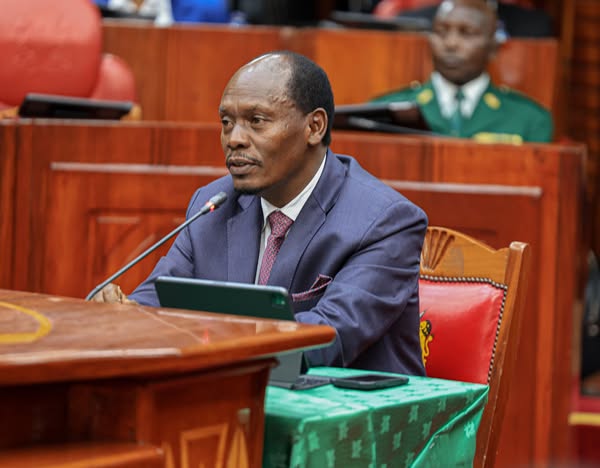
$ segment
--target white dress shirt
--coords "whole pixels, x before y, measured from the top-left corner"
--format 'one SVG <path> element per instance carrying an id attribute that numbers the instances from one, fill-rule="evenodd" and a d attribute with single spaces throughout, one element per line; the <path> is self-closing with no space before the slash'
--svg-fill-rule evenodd
<path id="1" fill-rule="evenodd" d="M 261 204 L 263 215 L 263 226 L 261 236 L 259 255 L 255 278 L 255 283 L 257 283 L 263 256 L 266 246 L 268 238 L 271 232 L 271 228 L 267 218 L 274 211 L 279 210 L 295 222 L 301 210 L 317 184 L 321 176 L 324 169 L 326 158 L 326 154 L 319 168 L 311 180 L 297 196 L 283 207 L 277 207 L 261 197 Z"/>
<path id="2" fill-rule="evenodd" d="M 457 103 L 455 96 L 458 89 L 457 85 L 447 80 L 439 72 L 433 72 L 431 76 L 431 81 L 435 91 L 442 116 L 449 119 L 455 111 Z M 463 117 L 467 118 L 471 117 L 484 92 L 487 88 L 491 79 L 487 73 L 483 73 L 478 77 L 465 84 L 461 87 L 464 97 L 461 104 L 461 113 Z"/>

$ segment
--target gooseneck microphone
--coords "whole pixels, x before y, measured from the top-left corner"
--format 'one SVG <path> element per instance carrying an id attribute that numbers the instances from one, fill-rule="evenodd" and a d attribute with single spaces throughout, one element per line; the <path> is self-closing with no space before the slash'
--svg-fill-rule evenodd
<path id="1" fill-rule="evenodd" d="M 209 212 L 213 211 L 220 206 L 226 201 L 227 197 L 226 192 L 220 192 L 209 199 L 199 212 L 198 212 L 150 247 L 115 273 L 98 285 L 86 296 L 85 300 L 89 301 L 94 296 L 106 286 L 124 273 L 129 269 L 166 242 L 182 230 L 191 223 L 201 216 Z"/>

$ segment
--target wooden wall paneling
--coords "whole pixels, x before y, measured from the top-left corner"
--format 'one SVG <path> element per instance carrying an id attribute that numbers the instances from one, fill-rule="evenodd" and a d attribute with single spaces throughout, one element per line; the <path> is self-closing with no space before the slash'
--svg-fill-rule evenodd
<path id="1" fill-rule="evenodd" d="M 430 181 L 435 180 L 432 171 L 434 164 L 429 150 L 430 146 L 427 140 L 417 137 L 406 136 L 399 139 L 379 134 L 346 132 L 333 131 L 331 150 L 339 153 L 348 154 L 359 159 L 362 166 L 371 173 L 383 179 L 416 181 Z"/>
<path id="2" fill-rule="evenodd" d="M 490 73 L 496 83 L 510 87 L 520 91 L 534 99 L 543 106 L 551 110 L 555 109 L 556 98 L 555 94 L 559 83 L 558 56 L 558 42 L 554 39 L 529 39 L 521 38 L 510 40 L 500 46 L 496 59 L 491 62 Z"/>
<path id="3" fill-rule="evenodd" d="M 336 104 L 347 104 L 365 102 L 379 95 L 401 87 L 414 80 L 423 79 L 423 63 L 429 61 L 427 44 L 423 36 L 415 34 L 403 34 L 377 31 L 324 29 L 296 30 L 290 38 L 291 42 L 290 48 L 309 57 L 319 64 L 328 74 L 334 94 Z"/>
<path id="4" fill-rule="evenodd" d="M 69 244 L 68 240 L 71 235 L 78 235 L 83 224 L 86 232 L 93 212 L 73 218 L 73 211 L 93 194 L 97 194 L 98 209 L 101 214 L 98 223 L 98 235 L 113 236 L 127 225 L 127 216 L 112 218 L 104 210 L 103 200 L 113 200 L 115 207 L 125 203 L 124 199 L 159 193 L 162 179 L 160 173 L 170 173 L 166 167 L 154 167 L 153 175 L 158 188 L 150 191 L 136 184 L 136 175 L 147 170 L 149 163 L 168 164 L 168 155 L 185 148 L 189 151 L 191 164 L 200 164 L 203 144 L 196 139 L 187 139 L 167 124 L 164 131 L 174 130 L 179 138 L 166 141 L 190 142 L 169 148 L 164 148 L 162 133 L 158 128 L 135 124 L 86 124 L 47 121 L 39 124 L 20 123 L 17 135 L 19 141 L 15 213 L 17 218 L 15 236 L 21 241 L 15 244 L 14 288 L 23 290 L 56 292 L 60 294 L 81 296 L 82 286 L 77 286 L 79 278 L 91 280 L 97 276 L 75 276 L 74 272 L 86 264 L 81 258 L 66 269 L 64 279 L 58 271 L 55 277 L 47 274 L 46 268 L 58 268 L 62 261 L 61 255 L 67 258 L 83 252 L 93 252 L 101 259 L 105 253 L 95 248 L 91 250 L 80 244 Z M 74 188 L 70 180 L 59 175 L 73 162 L 79 162 L 76 173 L 87 174 L 96 171 L 103 173 L 103 185 L 99 187 L 92 177 Z M 202 171 L 197 177 L 191 170 L 170 172 L 171 177 L 185 173 L 196 187 L 205 176 Z M 179 217 L 185 215 L 185 209 L 194 189 L 184 193 L 176 212 Z M 177 184 L 169 188 L 171 192 L 163 190 L 165 198 L 180 196 L 181 187 Z M 159 222 L 146 220 L 151 225 L 162 224 L 159 233 L 167 234 L 170 224 Z M 125 180 L 128 192 L 117 191 L 112 183 Z M 45 266 L 46 254 L 53 260 Z M 53 282 L 64 285 L 65 289 L 58 289 Z M 211 179 L 216 177 L 214 171 L 208 170 Z M 111 267 L 117 263 L 116 259 L 106 265 Z M 224 170 L 221 162 L 216 174 Z M 47 230 L 53 226 L 58 226 L 57 231 Z M 128 163 L 125 168 L 116 163 Z M 108 226 L 112 226 L 117 231 L 110 231 Z M 116 220 L 112 224 L 105 220 Z"/>
<path id="5" fill-rule="evenodd" d="M 532 250 L 539 246 L 539 222 L 542 192 L 540 187 L 481 184 L 470 184 L 435 182 L 418 182 L 399 180 L 381 179 L 387 184 L 424 209 L 428 216 L 430 226 L 441 226 L 450 228 L 474 237 L 495 248 L 508 245 L 515 240 L 530 243 Z M 515 213 L 517 213 L 521 222 L 514 223 Z M 530 289 L 536 282 L 536 278 L 531 278 Z"/>
<path id="6" fill-rule="evenodd" d="M 16 270 L 15 277 L 19 289 L 82 297 L 94 286 L 169 232 L 184 219 L 186 208 L 195 189 L 226 173 L 219 137 L 220 125 L 178 125 L 146 126 L 138 123 L 84 125 L 80 123 L 46 122 L 42 125 L 24 124 L 19 126 L 19 189 L 17 235 L 21 241 L 15 245 Z M 124 291 L 130 291 L 145 278 L 166 247 L 164 247 L 121 278 Z M 48 274 L 49 267 L 55 274 Z"/>
<path id="7" fill-rule="evenodd" d="M 168 31 L 163 28 L 158 28 L 148 24 L 131 22 L 120 20 L 103 20 L 103 50 L 119 57 L 128 63 L 134 73 L 137 95 L 137 101 L 141 106 L 143 120 L 165 120 L 165 106 L 167 62 L 167 39 Z"/>
<path id="8" fill-rule="evenodd" d="M 49 444 L 54 443 L 63 443 L 67 441 L 64 435 L 68 424 L 67 418 L 68 398 L 69 389 L 67 384 L 55 383 L 41 386 L 37 389 L 28 386 L 20 385 L 0 388 L 0 396 L 2 403 L 0 407 L 0 417 L 4 424 L 0 425 L 0 453 L 11 447 L 27 446 L 39 440 Z M 7 309 L 3 307 L 3 314 L 7 313 Z M 13 324 L 17 321 L 13 318 Z M 41 395 L 39 389 L 43 389 Z"/>
<path id="9" fill-rule="evenodd" d="M 156 132 L 155 144 L 158 149 L 157 163 L 164 164 L 190 166 L 215 166 L 220 174 L 225 170 L 225 159 L 220 140 L 221 125 L 216 123 L 185 124 L 180 123 L 173 125 L 161 125 Z"/>
<path id="10" fill-rule="evenodd" d="M 32 127 L 21 123 L 17 130 L 16 137 L 18 141 L 14 211 L 15 223 L 13 252 L 14 260 L 12 272 L 13 276 L 13 288 L 25 291 L 39 291 L 39 285 L 34 284 L 32 277 L 32 269 L 37 262 L 41 262 L 43 258 L 39 245 L 32 245 L 32 233 L 41 228 L 39 224 L 44 212 L 44 199 L 40 194 L 46 194 L 42 186 L 45 180 L 40 167 L 44 167 L 44 153 L 38 154 L 33 154 Z"/>
<path id="11" fill-rule="evenodd" d="M 30 158 L 34 164 L 43 167 L 42 162 L 62 161 L 79 162 L 127 162 L 133 164 L 150 164 L 159 162 L 159 155 L 161 150 L 157 134 L 159 130 L 154 126 L 148 126 L 142 123 L 132 122 L 106 122 L 95 121 L 91 123 L 83 121 L 55 120 L 25 120 L 18 126 L 19 156 L 19 162 L 23 159 Z"/>
<path id="12" fill-rule="evenodd" d="M 204 175 L 202 166 L 196 168 L 168 166 L 133 166 L 126 164 L 110 165 L 99 164 L 55 163 L 50 167 L 52 173 L 48 183 L 48 191 L 55 194 L 47 208 L 46 235 L 36 241 L 46 244 L 44 262 L 48 265 L 62 264 L 54 275 L 42 275 L 44 279 L 40 286 L 41 291 L 77 297 L 83 297 L 95 286 L 164 236 L 185 220 L 185 210 L 195 190 L 225 172 L 222 167 L 220 174 L 215 170 Z M 143 260 L 116 281 L 127 294 L 147 277 L 161 256 L 166 254 L 171 241 Z M 64 232 L 64 227 L 73 225 L 81 227 Z M 81 252 L 81 255 L 69 255 L 64 252 Z"/>
<path id="13" fill-rule="evenodd" d="M 168 28 L 167 43 L 166 68 L 167 84 L 165 92 L 165 120 L 219 123 L 218 108 L 223 90 L 234 72 L 241 66 L 262 53 L 283 48 L 279 28 L 271 27 L 254 27 L 234 28 L 223 26 L 208 26 L 198 27 L 179 26 Z"/>
<path id="14" fill-rule="evenodd" d="M 597 255 L 600 253 L 600 135 L 599 131 L 600 121 L 600 54 L 598 50 L 600 46 L 600 3 L 593 0 L 574 0 L 574 45 L 571 57 L 570 68 L 570 89 L 571 99 L 569 103 L 570 112 L 568 116 L 569 133 L 571 137 L 587 143 L 590 155 L 589 165 L 587 169 L 588 193 L 590 209 L 589 221 L 585 227 L 591 246 Z"/>
<path id="15" fill-rule="evenodd" d="M 580 360 L 581 326 L 583 322 L 583 303 L 585 283 L 587 276 L 587 257 L 590 245 L 583 220 L 588 217 L 588 206 L 584 202 L 585 173 L 578 161 L 568 157 L 561 158 L 559 197 L 559 224 L 564 227 L 561 231 L 558 261 L 556 304 L 559 310 L 567 310 L 573 303 L 569 291 L 575 291 L 576 305 L 575 310 L 571 317 L 563 316 L 556 326 L 554 341 L 558 344 L 554 349 L 553 359 L 556 364 L 557 371 L 553 376 L 552 386 L 564 379 L 570 379 L 575 382 L 580 373 Z M 566 437 L 556 432 L 551 433 L 550 445 L 559 453 L 571 452 L 576 443 L 573 431 L 568 431 Z M 565 401 L 560 394 L 555 392 L 553 396 L 553 405 L 561 415 L 565 410 L 570 414 L 572 400 Z M 572 267 L 573 261 L 568 259 L 575 259 L 575 274 L 570 275 L 563 274 Z M 564 355 L 559 350 L 567 346 L 572 350 L 571 356 Z M 570 337 L 563 332 L 571 325 L 572 333 Z M 579 191 L 574 190 L 574 187 L 580 187 Z"/>
<path id="16" fill-rule="evenodd" d="M 51 163 L 58 161 L 104 162 L 127 161 L 134 163 L 149 163 L 154 161 L 156 149 L 153 144 L 153 129 L 141 126 L 117 124 L 99 124 L 85 125 L 80 122 L 32 121 L 24 120 L 18 125 L 17 176 L 15 212 L 16 222 L 15 239 L 20 239 L 15 244 L 14 288 L 31 291 L 43 291 L 42 280 L 44 272 L 41 271 L 46 247 L 45 237 L 48 219 L 47 209 L 57 194 L 47 190 Z M 79 226 L 70 224 L 65 226 L 58 235 L 68 235 L 69 231 L 78 229 Z M 69 210 L 68 203 L 60 207 L 61 211 L 57 214 L 61 219 L 63 210 Z M 80 194 L 73 194 L 75 200 Z M 55 248 L 49 244 L 50 250 Z"/>
<path id="17" fill-rule="evenodd" d="M 13 269 L 14 253 L 15 205 L 16 161 L 16 128 L 15 124 L 2 122 L 0 125 L 0 253 L 0 288 L 11 288 L 13 282 L 12 271 Z"/>

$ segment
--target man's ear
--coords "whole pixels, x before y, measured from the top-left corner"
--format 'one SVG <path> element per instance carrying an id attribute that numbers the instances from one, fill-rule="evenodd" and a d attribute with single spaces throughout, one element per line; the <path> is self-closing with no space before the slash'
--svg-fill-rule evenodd
<path id="1" fill-rule="evenodd" d="M 308 132 L 308 142 L 310 146 L 315 146 L 321 143 L 325 134 L 327 130 L 328 123 L 328 119 L 326 111 L 322 108 L 317 108 L 308 115 L 308 124 L 307 128 Z"/>

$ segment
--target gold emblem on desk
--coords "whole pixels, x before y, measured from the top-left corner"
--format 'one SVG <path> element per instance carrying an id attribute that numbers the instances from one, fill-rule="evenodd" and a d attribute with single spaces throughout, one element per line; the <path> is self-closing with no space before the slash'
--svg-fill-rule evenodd
<path id="1" fill-rule="evenodd" d="M 17 344 L 30 343 L 38 340 L 49 333 L 52 328 L 52 324 L 48 318 L 36 311 L 5 302 L 0 301 L 0 314 L 6 315 L 6 311 L 1 309 L 9 309 L 18 313 L 26 315 L 32 318 L 38 325 L 36 330 L 31 332 L 24 332 L 12 330 L 8 333 L 3 333 L 0 327 L 0 345 L 5 344 Z M 11 321 L 14 327 L 14 322 Z"/>

